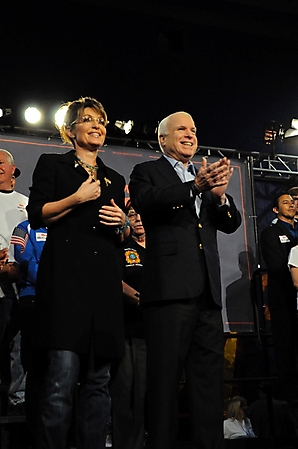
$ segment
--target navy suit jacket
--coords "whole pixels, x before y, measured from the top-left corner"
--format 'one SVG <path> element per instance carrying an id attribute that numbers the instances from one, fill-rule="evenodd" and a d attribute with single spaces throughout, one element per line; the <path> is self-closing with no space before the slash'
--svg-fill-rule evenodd
<path id="1" fill-rule="evenodd" d="M 184 299 L 197 297 L 201 294 L 204 287 L 206 276 L 208 277 L 213 299 L 217 305 L 221 305 L 221 293 L 220 270 L 217 242 L 217 230 L 227 233 L 233 233 L 241 224 L 241 217 L 233 201 L 232 197 L 228 196 L 230 204 L 219 207 L 215 202 L 210 192 L 204 192 L 202 198 L 200 218 L 195 214 L 194 199 L 191 194 L 191 182 L 183 183 L 169 162 L 162 157 L 155 161 L 146 162 L 136 165 L 132 172 L 129 187 L 132 203 L 135 208 L 141 215 L 146 234 L 146 259 L 144 269 L 144 276 L 141 294 L 142 304 L 154 301 Z"/>
<path id="2" fill-rule="evenodd" d="M 297 293 L 292 281 L 291 275 L 288 266 L 288 258 L 291 248 L 297 244 L 296 240 L 291 234 L 287 227 L 282 224 L 282 221 L 278 220 L 276 224 L 273 224 L 264 230 L 261 235 L 261 246 L 263 257 L 267 266 L 268 274 L 268 303 L 271 310 L 275 308 L 286 307 L 286 308 L 290 306 L 295 313 L 296 307 L 296 299 Z"/>

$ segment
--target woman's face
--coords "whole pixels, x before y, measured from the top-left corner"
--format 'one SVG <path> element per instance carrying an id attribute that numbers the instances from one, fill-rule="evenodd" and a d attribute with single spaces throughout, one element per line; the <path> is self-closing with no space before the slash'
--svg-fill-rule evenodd
<path id="1" fill-rule="evenodd" d="M 73 127 L 74 128 L 69 129 L 69 136 L 74 140 L 74 144 L 75 148 L 82 148 L 90 150 L 96 150 L 101 147 L 104 143 L 106 135 L 106 128 L 104 125 L 105 122 L 103 117 L 94 109 L 88 107 L 84 109 L 81 117 L 77 119 Z"/>

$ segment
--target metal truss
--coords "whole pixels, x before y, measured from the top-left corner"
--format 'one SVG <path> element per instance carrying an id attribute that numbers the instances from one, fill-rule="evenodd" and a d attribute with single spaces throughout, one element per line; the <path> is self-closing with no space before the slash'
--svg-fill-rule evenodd
<path id="1" fill-rule="evenodd" d="M 244 151 L 228 148 L 204 146 L 200 146 L 197 152 L 197 155 L 208 157 L 208 156 L 219 157 L 225 157 L 242 160 L 242 161 L 247 160 L 250 164 L 252 168 L 254 178 L 260 178 L 268 180 L 286 180 L 294 175 L 298 175 L 298 156 L 285 154 L 275 154 L 275 152 L 268 153 L 249 151 Z M 132 146 L 155 151 L 160 151 L 160 149 L 157 141 L 136 139 L 132 142 L 129 138 L 124 139 L 120 138 L 117 142 L 113 139 L 110 139 L 112 144 L 123 142 L 122 145 Z"/>
<path id="2" fill-rule="evenodd" d="M 298 176 L 298 155 L 279 154 L 255 152 L 244 152 L 231 149 L 211 147 L 200 147 L 198 154 L 214 156 L 217 155 L 221 157 L 226 156 L 230 158 L 236 158 L 240 160 L 246 160 L 251 162 L 254 178 L 287 180 L 294 175 Z"/>
<path id="3" fill-rule="evenodd" d="M 282 154 L 277 154 L 274 156 L 269 155 L 265 156 L 260 153 L 258 157 L 254 160 L 253 165 L 253 169 L 254 177 L 270 177 L 282 179 L 287 179 L 294 175 L 298 175 L 298 156 Z"/>
<path id="4" fill-rule="evenodd" d="M 196 154 L 200 156 L 226 157 L 233 159 L 238 159 L 242 161 L 246 160 L 249 164 L 254 178 L 260 178 L 268 180 L 287 180 L 292 176 L 298 176 L 298 148 L 297 155 L 283 154 L 276 153 L 274 146 L 271 147 L 272 151 L 268 153 L 252 151 L 245 151 L 228 148 L 204 146 L 200 146 Z M 125 137 L 116 137 L 107 135 L 106 140 L 106 144 L 114 145 L 118 145 L 137 148 L 141 148 L 157 152 L 161 151 L 160 150 L 157 140 L 144 140 L 139 138 L 127 136 Z M 21 128 L 19 127 L 14 130 L 17 134 L 42 135 L 46 135 L 48 140 L 60 138 L 57 132 L 51 132 L 48 130 L 36 130 L 30 133 L 27 128 Z M 1 127 L 0 132 L 6 132 L 6 127 Z"/>

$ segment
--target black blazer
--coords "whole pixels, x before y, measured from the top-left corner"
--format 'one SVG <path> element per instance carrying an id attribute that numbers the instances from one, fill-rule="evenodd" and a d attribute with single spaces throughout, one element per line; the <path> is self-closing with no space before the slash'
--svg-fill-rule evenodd
<path id="1" fill-rule="evenodd" d="M 297 244 L 296 240 L 291 234 L 287 227 L 282 224 L 282 221 L 278 220 L 275 225 L 273 224 L 264 230 L 261 235 L 261 246 L 262 254 L 268 270 L 268 303 L 270 309 L 290 306 L 296 308 L 296 299 L 297 293 L 292 281 L 291 275 L 288 266 L 288 258 L 291 248 Z"/>
<path id="2" fill-rule="evenodd" d="M 97 174 L 101 184 L 101 196 L 96 200 L 83 203 L 48 228 L 47 238 L 41 257 L 37 279 L 36 306 L 42 339 L 45 346 L 52 349 L 70 350 L 84 354 L 88 353 L 92 336 L 94 337 L 94 349 L 96 355 L 107 356 L 122 356 L 124 347 L 124 336 L 121 275 L 118 269 L 115 233 L 113 228 L 101 224 L 98 215 L 101 207 L 110 203 L 112 197 L 120 208 L 124 208 L 124 192 L 125 182 L 124 178 L 97 158 L 98 170 Z M 33 173 L 33 181 L 27 209 L 30 223 L 34 229 L 43 225 L 42 216 L 42 208 L 45 203 L 62 199 L 74 193 L 88 177 L 87 172 L 78 164 L 73 151 L 63 154 L 42 154 Z"/>
<path id="3" fill-rule="evenodd" d="M 194 204 L 194 199 L 191 194 L 191 182 L 183 183 L 167 159 L 162 157 L 155 161 L 145 162 L 136 166 L 132 172 L 129 187 L 132 203 L 141 216 L 146 232 L 146 259 L 144 269 L 144 277 L 141 295 L 142 302 L 147 303 L 152 301 L 184 299 L 197 297 L 202 291 L 207 273 L 209 279 L 213 300 L 221 306 L 221 293 L 220 270 L 217 243 L 217 230 L 227 233 L 233 233 L 241 224 L 241 217 L 233 201 L 232 197 L 228 196 L 230 204 L 219 207 L 214 201 L 210 192 L 206 192 L 202 196 L 200 219 L 196 215 Z"/>

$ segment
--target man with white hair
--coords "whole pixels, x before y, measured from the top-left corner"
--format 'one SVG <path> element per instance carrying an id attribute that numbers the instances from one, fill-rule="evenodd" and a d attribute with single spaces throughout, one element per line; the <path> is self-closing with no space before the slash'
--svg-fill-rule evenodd
<path id="1" fill-rule="evenodd" d="M 225 158 L 208 165 L 205 157 L 198 172 L 191 161 L 197 150 L 196 128 L 192 117 L 184 112 L 178 112 L 165 118 L 159 125 L 158 139 L 163 155 L 157 160 L 136 165 L 131 175 L 130 190 L 132 204 L 137 212 L 141 214 L 147 240 L 143 282 L 140 294 L 140 301 L 144 314 L 147 351 L 147 369 L 150 449 L 174 449 L 178 426 L 178 389 L 184 367 L 188 392 L 190 417 L 192 430 L 192 448 L 218 449 L 224 446 L 222 426 L 223 414 L 222 399 L 223 351 L 224 347 L 221 308 L 221 293 L 220 270 L 216 239 L 217 230 L 232 234 L 240 225 L 241 218 L 231 196 L 225 193 L 233 170 L 230 166 L 230 161 Z"/>
<path id="2" fill-rule="evenodd" d="M 8 151 L 4 149 L 0 149 L 0 344 L 2 343 L 3 337 L 11 314 L 12 306 L 16 303 L 17 299 L 15 284 L 18 274 L 18 266 L 15 261 L 13 253 L 13 245 L 10 245 L 11 234 L 16 225 L 27 218 L 26 206 L 28 201 L 26 196 L 14 190 L 14 179 L 20 175 L 20 171 L 16 166 L 12 154 Z M 11 373 L 12 383 L 22 375 L 21 365 L 14 363 Z M 12 407 L 24 401 L 24 393 L 22 392 L 16 399 L 11 395 L 9 403 Z M 14 349 L 20 352 L 16 347 L 20 345 L 15 341 Z M 1 364 L 0 368 L 2 371 L 5 361 L 1 360 Z M 18 386 L 14 385 L 13 389 L 17 390 Z M 19 335 L 15 338 L 19 339 Z"/>

